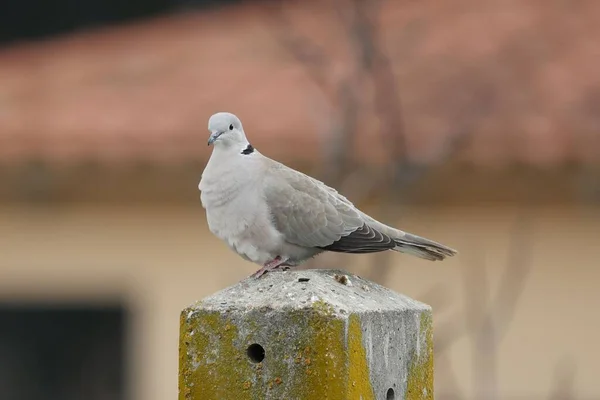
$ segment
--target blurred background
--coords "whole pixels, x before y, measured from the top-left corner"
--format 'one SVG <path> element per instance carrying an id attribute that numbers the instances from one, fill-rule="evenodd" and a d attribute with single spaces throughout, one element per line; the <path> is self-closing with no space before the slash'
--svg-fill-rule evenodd
<path id="1" fill-rule="evenodd" d="M 253 145 L 265 154 L 332 184 L 366 212 L 391 224 L 458 248 L 459 256 L 440 264 L 397 254 L 347 256 L 330 253 L 313 260 L 307 268 L 345 268 L 433 306 L 435 323 L 436 399 L 600 399 L 600 261 L 600 1 L 588 0 L 458 0 L 446 1 L 376 0 L 264 1 L 138 0 L 4 0 L 0 6 L 0 392 L 1 400 L 161 400 L 177 398 L 179 312 L 184 307 L 251 274 L 258 266 L 245 262 L 209 233 L 196 187 L 211 149 L 206 147 L 208 116 L 220 110 L 238 114 Z"/>

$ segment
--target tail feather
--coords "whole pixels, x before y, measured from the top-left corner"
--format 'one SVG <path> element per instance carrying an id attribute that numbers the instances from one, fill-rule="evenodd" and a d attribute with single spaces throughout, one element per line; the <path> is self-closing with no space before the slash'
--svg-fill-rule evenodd
<path id="1" fill-rule="evenodd" d="M 393 250 L 413 255 L 417 257 L 433 261 L 439 261 L 457 254 L 457 251 L 453 249 L 431 240 L 407 233 L 400 238 L 394 238 L 396 246 Z"/>

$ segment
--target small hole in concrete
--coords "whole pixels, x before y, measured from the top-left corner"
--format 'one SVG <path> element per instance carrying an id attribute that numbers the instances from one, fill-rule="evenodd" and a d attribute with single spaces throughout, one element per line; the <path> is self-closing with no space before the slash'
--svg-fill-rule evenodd
<path id="1" fill-rule="evenodd" d="M 298 282 L 307 282 L 311 279 L 309 278 L 300 278 L 299 277 Z"/>
<path id="2" fill-rule="evenodd" d="M 387 390 L 386 396 L 386 400 L 394 400 L 395 398 L 395 393 L 392 387 Z"/>
<path id="3" fill-rule="evenodd" d="M 258 363 L 262 362 L 265 357 L 265 352 L 264 348 L 260 345 L 255 343 L 250 345 L 247 349 L 247 355 L 252 362 L 254 363 Z"/>

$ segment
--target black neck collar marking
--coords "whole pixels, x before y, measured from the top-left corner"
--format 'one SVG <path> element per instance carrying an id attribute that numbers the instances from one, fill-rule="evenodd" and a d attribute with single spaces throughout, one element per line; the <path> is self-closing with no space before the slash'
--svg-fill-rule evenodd
<path id="1" fill-rule="evenodd" d="M 254 148 L 251 144 L 247 144 L 249 145 L 241 152 L 241 154 L 246 155 L 248 155 L 254 152 Z"/>

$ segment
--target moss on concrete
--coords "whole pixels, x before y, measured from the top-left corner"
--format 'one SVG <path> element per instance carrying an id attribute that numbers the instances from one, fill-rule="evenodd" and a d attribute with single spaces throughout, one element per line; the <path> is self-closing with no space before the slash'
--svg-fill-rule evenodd
<path id="1" fill-rule="evenodd" d="M 294 375 L 294 389 L 287 393 L 297 393 L 298 399 L 317 399 L 340 400 L 345 399 L 344 393 L 345 383 L 347 375 L 345 361 L 346 361 L 344 343 L 344 321 L 333 316 L 329 311 L 320 309 L 319 303 L 307 322 L 306 329 L 300 334 L 304 337 L 299 341 L 302 343 L 299 367 Z"/>
<path id="2" fill-rule="evenodd" d="M 280 398 L 293 399 L 343 400 L 359 398 L 366 400 L 374 398 L 370 382 L 368 364 L 362 340 L 362 332 L 359 317 L 355 315 L 351 316 L 346 330 L 346 320 L 335 315 L 330 305 L 322 301 L 315 301 L 308 310 L 290 310 L 279 324 L 281 330 L 273 332 L 267 347 L 263 340 L 266 355 L 263 362 L 254 364 L 248 358 L 245 351 L 249 344 L 260 343 L 261 327 L 255 321 L 259 316 L 264 317 L 264 313 L 249 313 L 244 320 L 235 320 L 228 314 L 199 310 L 184 309 L 181 319 L 179 400 L 245 399 Z"/>
<path id="3" fill-rule="evenodd" d="M 184 310 L 182 314 L 180 336 L 180 383 L 179 400 L 214 399 L 220 399 L 233 398 L 243 400 L 253 400 L 258 392 L 254 388 L 251 380 L 238 378 L 248 376 L 253 374 L 256 368 L 247 362 L 243 362 L 242 355 L 235 345 L 238 334 L 237 327 L 229 321 L 227 317 L 215 312 L 200 311 L 190 317 L 186 317 L 190 310 Z"/>
<path id="4" fill-rule="evenodd" d="M 433 337 L 432 316 L 431 311 L 421 313 L 420 319 L 419 342 L 420 349 L 412 354 L 408 374 L 408 379 L 405 400 L 433 400 Z"/>
<path id="5" fill-rule="evenodd" d="M 348 360 L 349 364 L 348 371 L 348 375 L 347 399 L 375 400 L 373 389 L 371 385 L 368 362 L 362 338 L 362 329 L 360 320 L 357 315 L 351 315 L 349 319 L 348 328 Z"/>

